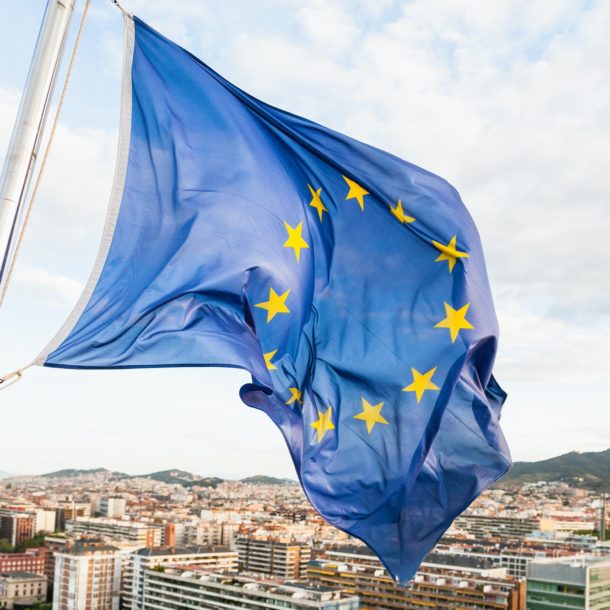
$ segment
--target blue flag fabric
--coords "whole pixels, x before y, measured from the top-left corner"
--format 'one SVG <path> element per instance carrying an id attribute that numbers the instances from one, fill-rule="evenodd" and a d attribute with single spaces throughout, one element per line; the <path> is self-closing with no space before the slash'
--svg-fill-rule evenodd
<path id="1" fill-rule="evenodd" d="M 266 412 L 283 433 L 307 498 L 328 522 L 368 543 L 396 579 L 406 582 L 451 522 L 475 497 L 508 469 L 511 459 L 498 423 L 505 395 L 492 377 L 498 330 L 478 233 L 457 192 L 444 180 L 394 156 L 252 98 L 138 19 L 127 18 L 126 99 L 115 189 L 97 267 L 71 319 L 38 361 L 48 367 L 87 368 L 226 366 L 248 369 L 254 381 L 240 389 L 243 402 Z"/>

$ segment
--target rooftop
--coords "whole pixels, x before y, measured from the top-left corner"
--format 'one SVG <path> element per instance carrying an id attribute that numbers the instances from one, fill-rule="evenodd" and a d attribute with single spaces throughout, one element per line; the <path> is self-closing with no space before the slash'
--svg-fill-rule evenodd
<path id="1" fill-rule="evenodd" d="M 490 557 L 476 556 L 470 555 L 463 553 L 447 552 L 449 553 L 431 552 L 423 560 L 422 565 L 430 564 L 435 565 L 453 566 L 463 568 L 469 568 L 479 570 L 484 570 L 496 568 L 493 561 Z"/>
<path id="2" fill-rule="evenodd" d="M 532 561 L 531 564 L 544 565 L 558 565 L 567 566 L 575 568 L 600 567 L 610 567 L 610 557 L 606 556 L 598 556 L 586 555 L 577 555 L 537 559 Z"/>
<path id="3" fill-rule="evenodd" d="M 61 555 L 86 555 L 100 552 L 105 553 L 114 552 L 118 550 L 117 547 L 104 544 L 93 544 L 89 543 L 85 544 L 81 542 L 76 542 L 73 546 L 68 549 L 62 550 Z"/>
<path id="4" fill-rule="evenodd" d="M 263 592 L 271 595 L 309 600 L 326 601 L 344 599 L 353 597 L 339 588 L 321 586 L 305 581 L 296 581 L 254 576 L 243 574 L 237 575 L 226 572 L 211 571 L 200 566 L 181 566 L 167 569 L 163 572 L 149 571 L 151 575 L 170 580 L 181 579 L 225 587 L 231 587 L 240 588 L 244 595 L 259 595 Z"/>
<path id="5" fill-rule="evenodd" d="M 0 579 L 7 580 L 47 580 L 47 577 L 39 574 L 28 572 L 0 572 Z"/>
<path id="6" fill-rule="evenodd" d="M 198 546 L 197 545 L 180 548 L 165 547 L 143 548 L 138 550 L 133 553 L 140 556 L 151 557 L 163 556 L 186 555 L 213 553 L 227 553 L 232 552 L 230 548 L 221 546 Z"/>

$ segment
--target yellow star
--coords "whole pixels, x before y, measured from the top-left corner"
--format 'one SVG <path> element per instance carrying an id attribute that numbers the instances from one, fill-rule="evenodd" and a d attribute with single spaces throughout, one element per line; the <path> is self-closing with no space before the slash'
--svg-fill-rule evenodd
<path id="1" fill-rule="evenodd" d="M 434 261 L 437 262 L 448 260 L 449 271 L 452 272 L 458 258 L 468 258 L 469 254 L 466 252 L 458 251 L 456 245 L 456 235 L 454 235 L 446 246 L 441 243 L 434 240 L 431 243 L 442 253 Z"/>
<path id="2" fill-rule="evenodd" d="M 412 383 L 401 390 L 405 392 L 416 392 L 417 403 L 419 403 L 425 391 L 430 390 L 439 390 L 440 388 L 435 384 L 431 380 L 437 369 L 435 366 L 434 368 L 423 374 L 418 371 L 414 368 L 411 368 L 411 372 L 413 377 L 413 383 Z"/>
<path id="3" fill-rule="evenodd" d="M 268 370 L 277 370 L 277 367 L 272 363 L 272 359 L 273 359 L 278 350 L 276 348 L 275 350 L 263 354 L 265 362 L 266 365 Z"/>
<path id="4" fill-rule="evenodd" d="M 299 389 L 295 387 L 290 387 L 289 390 L 291 394 L 291 398 L 284 404 L 289 405 L 295 403 L 302 404 L 302 394 L 300 390 L 299 392 Z"/>
<path id="5" fill-rule="evenodd" d="M 312 198 L 309 205 L 317 210 L 319 217 L 321 223 L 323 218 L 323 213 L 328 211 L 321 199 L 321 188 L 314 190 L 308 183 L 308 187 L 312 196 Z"/>
<path id="6" fill-rule="evenodd" d="M 325 414 L 318 410 L 318 419 L 314 422 L 309 425 L 317 430 L 317 438 L 318 442 L 321 442 L 327 432 L 331 430 L 336 429 L 332 421 L 332 408 L 330 405 L 328 409 Z"/>
<path id="7" fill-rule="evenodd" d="M 417 220 L 413 217 L 409 216 L 404 213 L 402 203 L 400 198 L 397 203 L 395 208 L 390 207 L 392 214 L 396 217 L 399 222 L 404 223 L 411 223 Z"/>
<path id="8" fill-rule="evenodd" d="M 364 397 L 361 397 L 363 410 L 362 412 L 354 416 L 354 419 L 365 420 L 368 434 L 370 435 L 376 423 L 385 424 L 389 423 L 380 413 L 384 403 L 382 402 L 372 406 Z"/>
<path id="9" fill-rule="evenodd" d="M 286 222 L 283 223 L 288 234 L 288 238 L 283 245 L 286 248 L 293 248 L 297 262 L 299 262 L 301 248 L 309 249 L 309 244 L 302 238 L 302 221 L 294 228 Z"/>
<path id="10" fill-rule="evenodd" d="M 268 301 L 255 304 L 255 306 L 267 311 L 267 324 L 279 313 L 290 313 L 290 311 L 286 305 L 285 302 L 290 292 L 290 289 L 286 290 L 282 295 L 278 295 L 273 288 L 270 288 L 269 297 Z"/>
<path id="11" fill-rule="evenodd" d="M 351 180 L 345 176 L 343 176 L 344 179 L 349 186 L 349 190 L 346 196 L 346 200 L 353 199 L 357 200 L 361 210 L 364 210 L 364 196 L 370 194 L 366 190 L 355 182 Z"/>
<path id="12" fill-rule="evenodd" d="M 435 325 L 435 328 L 446 328 L 450 330 L 452 344 L 456 339 L 460 330 L 463 329 L 472 329 L 474 328 L 469 321 L 465 317 L 471 303 L 468 303 L 461 308 L 456 310 L 445 302 L 444 304 L 446 315 L 444 319 Z"/>

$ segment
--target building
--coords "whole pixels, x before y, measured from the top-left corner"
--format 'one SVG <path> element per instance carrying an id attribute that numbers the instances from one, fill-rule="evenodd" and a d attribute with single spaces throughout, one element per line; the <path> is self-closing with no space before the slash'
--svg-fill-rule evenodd
<path id="1" fill-rule="evenodd" d="M 180 529 L 180 539 L 189 545 L 212 545 L 233 546 L 235 538 L 240 526 L 236 523 L 229 522 L 207 521 L 200 521 L 199 523 L 187 524 L 179 528 L 174 523 L 174 530 L 176 539 L 178 539 L 177 530 Z"/>
<path id="2" fill-rule="evenodd" d="M 13 609 L 16 605 L 22 609 L 28 605 L 40 602 L 45 601 L 47 592 L 47 581 L 46 576 L 24 572 L 0 573 L 0 608 Z"/>
<path id="3" fill-rule="evenodd" d="M 525 583 L 506 574 L 506 569 L 495 566 L 488 560 L 457 555 L 434 553 L 429 554 L 409 586 L 400 586 L 391 578 L 377 558 L 362 547 L 325 552 L 310 563 L 307 570 L 307 576 L 311 581 L 322 585 L 339 587 L 348 593 L 359 596 L 363 607 L 378 610 L 402 610 L 406 608 L 429 608 L 487 610 L 525 610 Z"/>
<path id="4" fill-rule="evenodd" d="M 29 548 L 23 553 L 6 553 L 0 554 L 0 573 L 10 573 L 21 572 L 32 573 L 42 575 L 46 574 L 45 570 L 46 566 L 47 552 L 45 548 Z"/>
<path id="5" fill-rule="evenodd" d="M 89 545 L 76 543 L 71 549 L 55 554 L 55 569 L 53 599 L 53 610 L 119 610 L 119 605 L 121 570 L 121 560 L 118 550 L 114 547 L 99 545 Z"/>
<path id="6" fill-rule="evenodd" d="M 142 607 L 142 598 L 144 589 L 145 575 L 148 571 L 156 569 L 163 569 L 177 565 L 187 565 L 203 567 L 209 570 L 227 572 L 237 571 L 238 556 L 237 552 L 223 547 L 188 547 L 186 548 L 145 548 L 125 555 L 123 561 L 123 573 L 121 589 L 122 605 L 123 609 L 138 610 Z"/>
<path id="7" fill-rule="evenodd" d="M 358 610 L 360 606 L 358 596 L 347 594 L 337 588 L 321 587 L 305 583 L 266 579 L 209 572 L 197 567 L 186 566 L 167 569 L 163 572 L 151 570 L 146 573 L 141 610 L 177 610 L 187 608 L 220 608 L 227 610 L 247 608 L 251 610 L 268 610 L 273 607 L 303 610 Z"/>
<path id="8" fill-rule="evenodd" d="M 162 547 L 174 548 L 177 546 L 176 525 L 175 523 L 166 523 L 164 526 L 162 540 Z"/>
<path id="9" fill-rule="evenodd" d="M 34 514 L 28 512 L 7 510 L 8 509 L 0 509 L 0 539 L 7 539 L 14 547 L 26 540 L 33 538 L 35 533 L 35 518 Z"/>
<path id="10" fill-rule="evenodd" d="M 66 523 L 71 520 L 75 520 L 79 518 L 89 518 L 91 513 L 90 508 L 90 504 L 83 502 L 79 503 L 72 501 L 68 502 L 64 502 L 59 504 L 55 510 L 56 514 L 56 529 L 63 532 L 66 528 Z"/>
<path id="11" fill-rule="evenodd" d="M 489 538 L 514 540 L 524 538 L 528 535 L 536 531 L 545 531 L 554 529 L 553 523 L 547 519 L 543 519 L 527 517 L 505 516 L 489 516 L 464 514 L 455 519 L 452 529 L 464 531 L 470 535 L 473 539 L 491 539 Z"/>
<path id="12" fill-rule="evenodd" d="M 236 544 L 239 556 L 239 565 L 241 570 L 258 574 L 265 574 L 282 578 L 301 578 L 305 576 L 307 569 L 307 564 L 311 558 L 311 549 L 306 545 L 289 540 L 279 538 L 251 536 L 252 537 L 237 537 Z"/>
<path id="13" fill-rule="evenodd" d="M 100 518 L 80 518 L 66 523 L 66 532 L 78 536 L 97 536 L 105 539 L 129 542 L 142 547 L 160 547 L 164 531 L 164 526 L 131 521 Z"/>
<path id="14" fill-rule="evenodd" d="M 506 547 L 499 544 L 475 551 L 470 550 L 466 547 L 461 548 L 454 545 L 447 548 L 446 545 L 438 544 L 435 548 L 440 552 L 448 555 L 468 557 L 488 562 L 495 566 L 505 568 L 508 576 L 525 579 L 527 575 L 527 566 L 530 561 L 547 557 L 552 557 L 564 555 L 573 554 L 574 551 L 562 553 L 555 549 L 547 550 L 529 548 L 524 545 L 516 548 Z"/>
<path id="15" fill-rule="evenodd" d="M 610 559 L 606 557 L 580 556 L 574 556 L 565 558 L 544 559 L 530 562 L 528 566 L 527 591 L 527 610 L 550 610 L 554 608 L 562 608 L 566 609 L 579 608 L 587 610 L 605 610 L 610 608 Z"/>
<path id="16" fill-rule="evenodd" d="M 105 497 L 100 500 L 99 506 L 101 515 L 113 519 L 120 519 L 124 516 L 126 509 L 126 500 L 121 497 Z"/>
<path id="17" fill-rule="evenodd" d="M 48 533 L 52 533 L 56 530 L 57 516 L 55 510 L 47 510 L 38 508 L 32 512 L 34 512 L 34 534 Z"/>
<path id="18" fill-rule="evenodd" d="M 45 536 L 45 548 L 47 552 L 46 561 L 45 574 L 50 585 L 54 584 L 55 566 L 55 555 L 60 552 L 64 551 L 68 546 L 68 541 L 62 533 L 58 535 L 53 535 Z"/>

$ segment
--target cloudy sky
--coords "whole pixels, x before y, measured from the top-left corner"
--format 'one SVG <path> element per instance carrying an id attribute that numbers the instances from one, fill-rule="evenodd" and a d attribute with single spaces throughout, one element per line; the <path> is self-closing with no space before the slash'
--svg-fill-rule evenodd
<path id="1" fill-rule="evenodd" d="M 502 332 L 495 374 L 509 394 L 502 423 L 515 460 L 536 460 L 572 450 L 600 450 L 610 447 L 610 69 L 610 3 L 602 1 L 546 0 L 412 0 L 245 0 L 217 1 L 124 0 L 125 7 L 188 49 L 239 86 L 262 99 L 387 150 L 447 178 L 458 189 L 479 227 Z M 172 467 L 228 477 L 260 473 L 295 476 L 280 434 L 263 414 L 241 405 L 236 392 L 248 376 L 240 371 L 207 369 L 80 372 L 33 368 L 17 386 L 0 394 L 0 470 L 22 473 L 42 472 L 64 467 L 106 467 L 136 473 Z M 0 314 L 0 372 L 29 363 L 54 334 L 77 299 L 95 257 L 112 180 L 117 135 L 123 21 L 109 0 L 93 0 L 78 60 L 52 156 L 9 295 Z M 0 3 L 0 160 L 4 154 L 45 4 L 42 0 Z"/>

